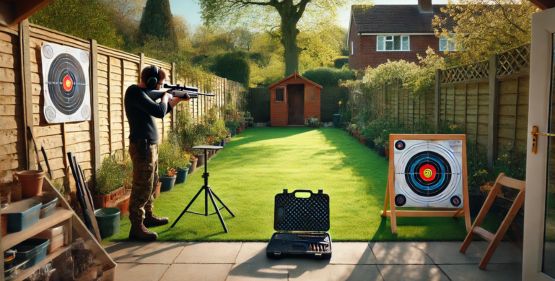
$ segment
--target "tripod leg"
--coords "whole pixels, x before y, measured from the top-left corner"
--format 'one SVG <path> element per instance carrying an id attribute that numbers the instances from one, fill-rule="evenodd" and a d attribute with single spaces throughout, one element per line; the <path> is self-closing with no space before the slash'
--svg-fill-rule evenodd
<path id="1" fill-rule="evenodd" d="M 172 229 L 180 219 L 187 211 L 189 208 L 200 194 L 205 188 L 203 187 L 201 188 L 200 188 L 196 195 L 193 198 L 181 213 L 171 226 Z"/>
<path id="2" fill-rule="evenodd" d="M 213 195 L 213 193 L 209 187 L 207 190 L 208 195 L 209 195 L 213 205 L 214 205 L 214 207 L 221 223 L 223 227 L 225 232 L 227 233 L 228 231 L 224 221 L 220 212 L 218 206 L 215 201 Z"/>
<path id="3" fill-rule="evenodd" d="M 228 208 L 216 194 L 210 189 L 212 194 L 213 194 L 213 195 L 223 206 L 232 216 L 232 217 L 236 217 L 235 216 L 232 211 Z"/>
<path id="4" fill-rule="evenodd" d="M 204 201 L 205 205 L 204 203 L 205 211 L 205 216 L 208 216 L 208 192 L 205 192 L 205 199 L 204 197 L 205 201 L 204 199 L 205 203 Z M 205 187 L 204 185 L 203 188 Z"/>

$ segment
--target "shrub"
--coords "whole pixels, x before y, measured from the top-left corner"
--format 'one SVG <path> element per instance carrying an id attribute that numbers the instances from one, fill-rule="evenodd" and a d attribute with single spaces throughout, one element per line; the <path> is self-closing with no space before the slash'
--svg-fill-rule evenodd
<path id="1" fill-rule="evenodd" d="M 305 71 L 302 75 L 307 78 L 323 86 L 338 86 L 341 80 L 354 80 L 356 77 L 355 72 L 347 68 L 338 69 L 334 68 L 324 67 L 320 67 L 322 68 L 317 68 Z"/>
<path id="2" fill-rule="evenodd" d="M 335 60 L 334 58 L 334 67 L 339 69 L 345 67 L 343 66 L 348 66 L 349 61 L 348 60 L 348 56 L 343 56 L 339 57 L 338 56 Z"/>
<path id="3" fill-rule="evenodd" d="M 176 118 L 176 127 L 174 131 L 178 143 L 180 147 L 186 150 L 190 150 L 193 146 L 205 143 L 206 132 L 197 128 L 197 124 L 194 123 L 189 111 L 186 107 L 185 109 L 178 111 Z"/>
<path id="4" fill-rule="evenodd" d="M 163 141 L 158 147 L 158 171 L 160 175 L 166 175 L 170 169 L 174 169 L 179 167 L 183 167 L 187 165 L 189 159 L 187 154 L 180 148 L 176 141 L 171 141 L 171 137 L 170 140 Z"/>
<path id="5" fill-rule="evenodd" d="M 313 128 L 319 128 L 321 125 L 321 123 L 317 117 L 310 117 L 306 119 L 305 124 L 307 126 Z"/>
<path id="6" fill-rule="evenodd" d="M 209 68 L 211 72 L 221 77 L 227 78 L 231 80 L 239 82 L 248 87 L 249 83 L 250 67 L 244 52 L 231 52 L 216 56 L 213 63 Z"/>
<path id="7" fill-rule="evenodd" d="M 227 136 L 227 131 L 224 120 L 219 118 L 217 115 L 217 109 L 214 107 L 209 110 L 208 114 L 204 116 L 203 120 L 207 136 L 206 137 L 208 144 L 212 144 L 223 139 Z"/>
<path id="8" fill-rule="evenodd" d="M 96 176 L 97 189 L 98 193 L 103 194 L 108 194 L 113 191 L 125 185 L 126 182 L 128 182 L 132 172 L 132 168 L 131 164 L 128 159 L 123 159 L 118 161 L 117 157 L 114 155 L 105 158 L 102 162 L 100 169 L 97 171 Z"/>

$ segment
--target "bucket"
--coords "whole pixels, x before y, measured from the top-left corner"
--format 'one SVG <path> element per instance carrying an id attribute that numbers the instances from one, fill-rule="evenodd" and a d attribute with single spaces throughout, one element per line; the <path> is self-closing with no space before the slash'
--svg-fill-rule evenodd
<path id="1" fill-rule="evenodd" d="M 45 171 L 31 170 L 25 170 L 14 173 L 20 183 L 22 188 L 22 198 L 30 198 L 41 194 L 42 190 L 43 180 L 45 175 Z"/>
<path id="2" fill-rule="evenodd" d="M 113 235 L 119 232 L 120 224 L 120 210 L 117 208 L 102 208 L 96 210 L 95 213 L 100 233 L 102 239 Z"/>
<path id="3" fill-rule="evenodd" d="M 185 182 L 187 178 L 189 168 L 185 167 L 186 168 L 178 168 L 177 171 L 175 184 L 180 184 Z"/>

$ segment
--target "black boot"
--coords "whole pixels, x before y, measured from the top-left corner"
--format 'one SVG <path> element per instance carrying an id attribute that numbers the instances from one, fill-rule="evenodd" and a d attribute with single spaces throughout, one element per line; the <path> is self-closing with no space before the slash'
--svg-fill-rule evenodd
<path id="1" fill-rule="evenodd" d="M 132 240 L 149 242 L 154 241 L 158 238 L 158 236 L 156 232 L 152 232 L 147 229 L 143 223 L 139 224 L 132 224 L 129 235 L 129 239 Z"/>
<path id="2" fill-rule="evenodd" d="M 145 216 L 145 218 L 143 222 L 144 226 L 148 227 L 152 227 L 161 226 L 167 224 L 168 224 L 169 220 L 167 217 L 157 217 L 155 216 L 151 213 L 146 213 Z"/>

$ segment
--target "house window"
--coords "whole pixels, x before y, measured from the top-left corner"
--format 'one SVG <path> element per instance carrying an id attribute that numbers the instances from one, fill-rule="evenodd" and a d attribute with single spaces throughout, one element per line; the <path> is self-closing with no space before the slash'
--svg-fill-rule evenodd
<path id="1" fill-rule="evenodd" d="M 285 92 L 285 88 L 281 87 L 280 88 L 276 88 L 275 101 L 278 102 L 283 102 L 284 100 Z"/>
<path id="2" fill-rule="evenodd" d="M 453 37 L 451 36 L 441 36 L 439 40 L 439 51 L 441 52 L 445 52 L 449 51 L 449 52 L 458 50 L 456 48 L 456 43 Z"/>
<path id="3" fill-rule="evenodd" d="M 354 43 L 355 42 L 351 41 L 351 55 L 354 55 Z"/>
<path id="4" fill-rule="evenodd" d="M 410 40 L 408 35 L 377 35 L 377 51 L 410 51 Z"/>

